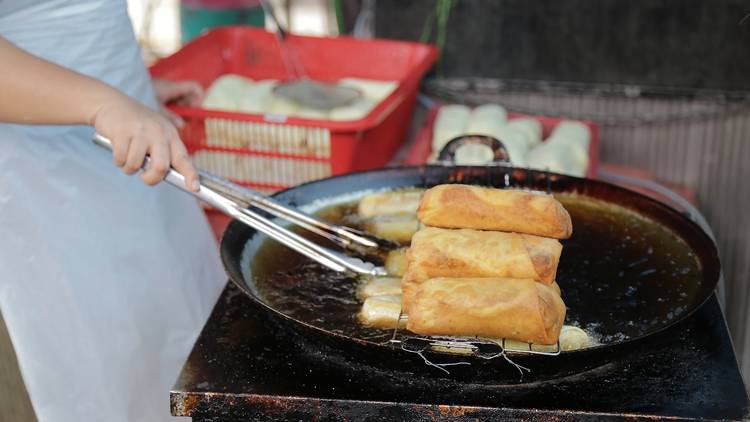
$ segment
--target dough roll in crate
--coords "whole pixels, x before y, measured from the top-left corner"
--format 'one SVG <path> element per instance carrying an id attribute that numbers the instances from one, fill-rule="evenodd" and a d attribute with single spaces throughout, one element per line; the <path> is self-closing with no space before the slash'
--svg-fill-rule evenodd
<path id="1" fill-rule="evenodd" d="M 186 121 L 181 136 L 197 165 L 206 170 L 266 192 L 276 191 L 301 183 L 351 171 L 381 167 L 388 163 L 398 149 L 408 130 L 420 80 L 437 58 L 437 49 L 425 44 L 385 40 L 360 40 L 348 37 L 325 38 L 290 35 L 287 41 L 312 79 L 354 85 L 364 96 L 346 110 L 335 109 L 325 113 L 282 104 L 266 97 L 268 107 L 263 106 L 263 95 L 270 95 L 269 86 L 289 78 L 275 36 L 261 29 L 241 27 L 223 27 L 209 32 L 193 40 L 176 53 L 159 61 L 150 69 L 153 76 L 171 80 L 190 79 L 198 81 L 208 92 L 203 109 L 174 105 L 169 108 Z M 213 84 L 223 80 L 223 98 L 216 99 Z M 390 86 L 376 102 L 371 99 L 380 86 Z"/>

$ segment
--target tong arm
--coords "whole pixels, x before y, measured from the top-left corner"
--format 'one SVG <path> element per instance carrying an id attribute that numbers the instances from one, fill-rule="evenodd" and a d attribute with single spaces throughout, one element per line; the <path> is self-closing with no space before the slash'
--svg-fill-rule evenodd
<path id="1" fill-rule="evenodd" d="M 170 168 L 165 177 L 165 181 L 209 204 L 223 213 L 242 222 L 327 267 L 339 272 L 349 271 L 360 274 L 373 275 L 380 275 L 384 273 L 383 269 L 357 259 L 348 257 L 344 255 L 322 247 L 306 239 L 291 231 L 268 220 L 256 213 L 240 206 L 231 198 L 225 196 L 211 188 L 202 184 L 198 192 L 190 191 L 186 186 L 184 176 Z M 111 150 L 111 143 L 109 139 L 98 134 L 94 134 L 94 143 L 106 149 Z M 146 157 L 142 169 L 148 166 L 150 158 Z"/>

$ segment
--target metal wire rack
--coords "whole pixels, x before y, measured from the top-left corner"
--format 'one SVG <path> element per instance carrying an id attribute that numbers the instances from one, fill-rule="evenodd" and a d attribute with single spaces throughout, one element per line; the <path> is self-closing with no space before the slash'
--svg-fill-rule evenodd
<path id="1" fill-rule="evenodd" d="M 391 337 L 386 343 L 406 351 L 416 353 L 429 352 L 478 357 L 485 359 L 491 359 L 509 354 L 521 354 L 555 356 L 560 354 L 561 348 L 559 341 L 553 345 L 538 345 L 531 343 L 518 342 L 514 343 L 527 345 L 523 349 L 510 345 L 510 341 L 503 339 L 494 340 L 476 337 L 448 337 L 438 336 L 432 337 L 411 335 L 400 329 L 408 319 L 407 315 L 401 314 Z"/>

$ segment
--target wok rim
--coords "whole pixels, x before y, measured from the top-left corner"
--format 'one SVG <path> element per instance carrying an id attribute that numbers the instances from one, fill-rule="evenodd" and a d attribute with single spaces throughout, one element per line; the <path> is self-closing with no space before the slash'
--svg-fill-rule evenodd
<path id="1" fill-rule="evenodd" d="M 721 263 L 716 242 L 697 223 L 669 205 L 649 196 L 616 184 L 601 180 L 573 176 L 550 172 L 542 172 L 552 176 L 571 180 L 577 183 L 599 185 L 626 195 L 634 195 L 659 211 L 671 214 L 670 219 L 686 225 L 689 230 L 702 239 L 696 239 L 702 244 L 708 245 L 708 264 L 715 264 L 707 267 L 701 259 L 702 254 L 697 252 L 690 241 L 680 232 L 671 227 L 666 227 L 688 245 L 701 266 L 702 281 L 710 285 L 710 293 L 698 300 L 685 312 L 678 317 L 650 332 L 615 343 L 601 344 L 591 347 L 566 351 L 560 351 L 560 355 L 573 357 L 590 353 L 601 353 L 615 350 L 635 344 L 674 327 L 684 321 L 705 305 L 714 294 L 721 275 Z M 324 336 L 355 343 L 368 347 L 376 347 L 388 350 L 400 350 L 385 343 L 374 342 L 331 331 L 294 318 L 274 308 L 252 292 L 244 284 L 250 284 L 243 276 L 239 261 L 231 258 L 232 253 L 227 245 L 227 239 L 231 240 L 231 236 L 239 236 L 240 228 L 252 230 L 252 234 L 244 240 L 245 247 L 257 231 L 236 220 L 232 220 L 223 233 L 220 244 L 220 254 L 222 262 L 231 281 L 247 296 L 257 304 L 284 320 Z M 301 189 L 307 189 L 321 183 L 329 183 L 333 180 L 364 176 L 370 174 L 404 171 L 423 171 L 432 168 L 447 171 L 465 169 L 480 169 L 485 168 L 480 166 L 460 166 L 420 165 L 418 166 L 397 166 L 352 172 L 307 182 L 287 188 L 269 195 L 274 198 Z M 664 226 L 663 222 L 624 204 L 588 195 L 589 197 L 625 208 Z M 527 173 L 536 171 L 532 169 L 508 167 L 512 170 L 520 170 Z M 527 355 L 536 359 L 557 356 L 533 355 Z M 578 193 L 574 190 L 554 192 L 552 193 Z M 372 190 L 379 190 L 383 186 L 375 186 Z M 321 197 L 336 197 L 323 194 Z M 510 352 L 510 356 L 521 356 Z"/>

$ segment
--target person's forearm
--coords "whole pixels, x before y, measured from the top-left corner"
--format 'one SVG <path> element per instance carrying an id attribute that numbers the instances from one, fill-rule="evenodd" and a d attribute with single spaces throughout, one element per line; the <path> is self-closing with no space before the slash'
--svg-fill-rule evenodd
<path id="1" fill-rule="evenodd" d="M 0 121 L 5 122 L 28 124 L 90 124 L 100 106 L 115 97 L 123 95 L 113 88 L 101 82 L 36 57 L 18 48 L 0 36 L 0 66 L 3 70 L 0 79 Z"/>

